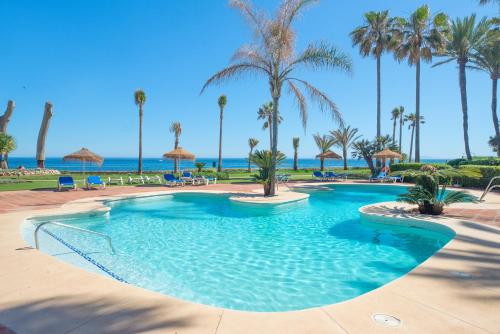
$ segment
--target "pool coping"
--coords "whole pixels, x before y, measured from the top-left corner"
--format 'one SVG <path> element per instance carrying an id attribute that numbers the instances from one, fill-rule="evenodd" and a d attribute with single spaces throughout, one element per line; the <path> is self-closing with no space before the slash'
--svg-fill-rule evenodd
<path id="1" fill-rule="evenodd" d="M 192 303 L 116 281 L 67 264 L 48 255 L 32 250 L 19 250 L 27 245 L 19 233 L 19 224 L 29 217 L 73 214 L 103 209 L 103 203 L 110 200 L 163 195 L 178 192 L 233 193 L 235 191 L 171 189 L 173 190 L 81 199 L 64 204 L 59 208 L 9 213 L 0 215 L 0 264 L 3 268 L 0 277 L 0 284 L 4 298 L 0 303 L 0 322 L 20 333 L 29 332 L 29 324 L 24 317 L 20 317 L 19 304 L 33 303 L 43 297 L 60 297 L 52 302 L 56 304 L 67 296 L 79 296 L 85 300 L 90 297 L 109 300 L 111 309 L 134 309 L 135 305 L 154 305 L 159 311 L 169 309 L 170 313 L 141 314 L 134 320 L 143 323 L 159 323 L 172 317 L 183 316 L 190 325 L 183 326 L 175 323 L 156 327 L 160 330 L 201 333 L 236 333 L 242 331 L 250 333 L 282 332 L 293 333 L 312 332 L 316 333 L 427 332 L 439 333 L 459 329 L 468 333 L 500 332 L 500 326 L 494 315 L 500 313 L 500 273 L 500 229 L 450 218 L 415 216 L 405 211 L 401 204 L 392 202 L 378 203 L 360 208 L 361 214 L 368 217 L 381 217 L 389 223 L 402 219 L 406 222 L 433 223 L 451 228 L 456 234 L 455 238 L 435 254 L 409 273 L 385 285 L 353 299 L 335 304 L 298 311 L 282 312 L 253 312 L 237 311 Z M 58 331 L 63 329 L 67 332 L 89 331 L 103 325 L 103 320 L 134 326 L 133 320 L 104 312 L 91 313 L 84 320 L 73 322 L 62 320 Z M 402 320 L 402 324 L 394 328 L 388 328 L 373 321 L 372 316 L 376 313 L 390 314 Z M 457 255 L 468 251 L 475 255 L 472 262 Z M 30 279 L 30 275 L 47 276 L 51 280 L 41 281 Z M 317 186 L 321 183 L 304 183 L 308 186 Z M 127 302 L 123 302 L 123 296 L 127 296 Z"/>

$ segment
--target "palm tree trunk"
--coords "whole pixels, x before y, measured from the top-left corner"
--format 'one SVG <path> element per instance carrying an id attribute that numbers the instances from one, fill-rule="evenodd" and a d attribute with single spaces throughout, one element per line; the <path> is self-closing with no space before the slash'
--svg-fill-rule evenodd
<path id="1" fill-rule="evenodd" d="M 410 147 L 409 162 L 411 163 L 412 158 L 413 144 L 415 128 L 415 125 L 412 126 L 411 138 Z"/>
<path id="2" fill-rule="evenodd" d="M 296 148 L 294 151 L 294 159 L 293 170 L 296 171 L 298 170 L 298 152 Z"/>
<path id="3" fill-rule="evenodd" d="M 347 158 L 347 147 L 344 146 L 343 149 L 343 154 L 344 166 L 344 170 L 347 170 L 348 169 Z"/>
<path id="4" fill-rule="evenodd" d="M 223 128 L 223 109 L 221 106 L 220 111 L 220 122 L 219 141 L 218 162 L 217 172 L 222 172 L 222 135 L 223 131 L 222 126 Z"/>
<path id="5" fill-rule="evenodd" d="M 416 125 L 416 129 L 415 146 L 415 162 L 419 163 L 420 161 L 420 57 L 418 57 L 416 63 L 416 120 L 417 118 Z M 410 162 L 411 160 L 411 152 L 410 154 Z M 413 138 L 412 139 L 412 146 L 413 144 Z M 413 133 L 412 136 L 413 137 Z"/>
<path id="6" fill-rule="evenodd" d="M 320 158 L 320 170 L 323 171 L 324 171 L 324 158 Z"/>
<path id="7" fill-rule="evenodd" d="M 379 54 L 377 57 L 377 137 L 381 137 L 381 58 Z"/>
<path id="8" fill-rule="evenodd" d="M 139 124 L 139 148 L 138 167 L 138 174 L 142 175 L 142 123 L 143 113 L 142 108 L 142 104 L 140 104 L 139 107 L 139 119 L 140 117 Z"/>
<path id="9" fill-rule="evenodd" d="M 37 149 L 36 156 L 37 164 L 38 168 L 45 168 L 45 145 L 47 134 L 51 119 L 52 115 L 52 105 L 50 102 L 46 102 L 44 110 L 44 114 L 39 132 L 37 143 Z"/>
<path id="10" fill-rule="evenodd" d="M 397 121 L 396 117 L 393 122 L 393 132 L 392 137 L 393 145 L 395 145 L 395 141 L 396 127 L 396 119 Z"/>
<path id="11" fill-rule="evenodd" d="M 0 169 L 6 169 L 4 160 L 3 157 L 3 155 L 0 151 Z"/>
<path id="12" fill-rule="evenodd" d="M 270 146 L 270 150 L 272 150 L 273 142 L 273 128 L 272 123 L 273 125 L 272 115 L 268 118 L 269 130 Z"/>
<path id="13" fill-rule="evenodd" d="M 178 173 L 179 171 L 179 160 L 176 158 L 174 158 L 174 173 Z M 175 149 L 177 149 L 179 144 L 179 138 L 177 134 L 175 134 L 174 150 Z"/>
<path id="14" fill-rule="evenodd" d="M 402 133 L 403 119 L 403 115 L 401 112 L 400 118 L 399 135 L 399 152 L 402 153 Z"/>
<path id="15" fill-rule="evenodd" d="M 7 133 L 7 126 L 13 113 L 13 111 L 15 107 L 14 101 L 10 100 L 9 100 L 7 104 L 7 106 L 6 110 L 2 116 L 0 116 L 0 133 Z M 2 153 L 0 153 L 0 159 L 4 164 L 2 157 Z M 7 156 L 7 154 L 4 155 Z"/>
<path id="16" fill-rule="evenodd" d="M 248 171 L 250 174 L 251 170 L 251 158 L 253 150 L 253 148 L 252 148 L 249 153 L 248 160 Z"/>
<path id="17" fill-rule="evenodd" d="M 0 168 L 2 169 L 6 169 L 10 168 L 8 166 L 8 153 L 4 153 L 3 156 L 3 157 L 0 162 Z"/>
<path id="18" fill-rule="evenodd" d="M 491 101 L 492 116 L 495 130 L 495 134 L 498 141 L 500 141 L 500 131 L 498 118 L 497 113 L 497 80 L 498 78 L 496 76 L 492 76 L 492 103 Z M 500 157 L 500 146 L 498 142 L 497 143 L 497 157 Z"/>
<path id="19" fill-rule="evenodd" d="M 473 160 L 470 152 L 468 132 L 468 110 L 467 101 L 466 80 L 466 76 L 465 69 L 466 61 L 462 60 L 463 61 L 459 61 L 459 81 L 460 87 L 461 99 L 463 118 L 463 122 L 464 140 L 466 155 L 468 160 Z"/>
<path id="20" fill-rule="evenodd" d="M 271 150 L 272 154 L 272 163 L 271 168 L 269 172 L 270 184 L 269 195 L 274 196 L 276 192 L 276 177 L 277 161 L 278 129 L 278 117 L 279 95 L 278 87 L 275 87 L 272 93 L 273 97 L 273 111 L 272 130 L 273 128 L 272 135 L 272 146 Z"/>

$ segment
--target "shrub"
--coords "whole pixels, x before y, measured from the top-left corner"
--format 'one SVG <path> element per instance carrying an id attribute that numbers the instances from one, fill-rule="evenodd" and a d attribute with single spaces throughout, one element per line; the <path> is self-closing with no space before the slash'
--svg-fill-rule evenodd
<path id="1" fill-rule="evenodd" d="M 391 171 L 393 172 L 409 170 L 419 170 L 425 165 L 433 166 L 439 170 L 444 169 L 448 169 L 452 167 L 448 165 L 443 163 L 432 163 L 428 164 L 422 163 L 397 163 L 399 164 L 395 164 L 391 165 Z"/>
<path id="2" fill-rule="evenodd" d="M 458 167 L 464 165 L 486 166 L 500 166 L 500 158 L 495 157 L 492 157 L 488 158 L 474 158 L 473 160 L 459 159 L 454 159 L 447 162 L 447 164 L 454 167 Z"/>
<path id="3" fill-rule="evenodd" d="M 459 170 L 463 172 L 461 176 L 456 178 L 456 181 L 460 183 L 463 187 L 472 187 L 485 188 L 492 177 L 500 176 L 500 166 L 493 166 L 471 165 L 463 165 L 459 167 Z M 473 177 L 464 174 L 467 174 L 471 172 L 479 173 L 480 177 Z"/>
<path id="4" fill-rule="evenodd" d="M 457 167 L 462 163 L 467 161 L 466 159 L 460 158 L 458 159 L 454 159 L 447 161 L 447 164 L 453 167 Z"/>

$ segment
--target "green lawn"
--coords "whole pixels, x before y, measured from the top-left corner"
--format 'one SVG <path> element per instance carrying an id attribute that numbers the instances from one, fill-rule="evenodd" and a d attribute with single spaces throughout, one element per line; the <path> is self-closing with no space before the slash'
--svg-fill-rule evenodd
<path id="1" fill-rule="evenodd" d="M 7 177 L 0 177 L 0 191 L 24 190 L 43 189 L 52 189 L 56 188 L 59 175 L 46 175 L 42 176 L 33 176 Z M 222 183 L 255 183 L 254 175 L 258 172 L 255 170 L 250 173 L 244 170 L 227 170 L 223 172 L 230 178 L 226 179 L 219 177 L 217 182 Z M 284 169 L 279 171 L 279 173 L 291 174 L 291 180 L 311 180 L 312 169 L 303 169 L 296 171 Z M 371 175 L 369 169 L 361 168 L 354 168 L 346 171 L 339 169 L 332 169 L 337 173 L 347 173 L 350 178 L 367 178 Z M 128 176 L 137 176 L 133 173 L 107 173 L 103 172 L 96 174 L 101 176 L 105 182 L 108 177 L 115 178 L 122 177 L 127 186 Z M 66 173 L 63 175 L 69 175 L 73 177 L 77 183 L 78 187 L 83 187 L 83 183 L 84 177 L 91 174 L 82 175 L 81 173 Z M 215 171 L 205 170 L 203 174 L 215 174 Z M 144 173 L 144 175 L 161 175 L 158 173 Z"/>

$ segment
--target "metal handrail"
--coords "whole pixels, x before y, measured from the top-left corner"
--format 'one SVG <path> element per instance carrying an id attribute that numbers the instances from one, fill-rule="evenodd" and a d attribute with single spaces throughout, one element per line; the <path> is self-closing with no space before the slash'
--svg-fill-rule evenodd
<path id="1" fill-rule="evenodd" d="M 106 239 L 112 252 L 112 254 L 115 254 L 115 250 L 112 244 L 112 242 L 111 238 L 107 235 L 97 232 L 77 227 L 74 226 L 61 223 L 48 221 L 49 222 L 43 222 L 38 225 L 37 226 L 34 232 L 34 237 L 35 245 L 36 249 L 39 249 L 39 245 L 38 232 L 43 225 L 50 224 L 68 228 L 82 232 L 84 232 L 102 237 Z"/>
<path id="2" fill-rule="evenodd" d="M 497 179 L 500 179 L 500 176 L 496 176 L 491 179 L 481 197 L 480 196 L 480 201 L 484 200 L 483 199 L 487 194 L 489 192 L 493 189 L 498 188 L 500 188 L 500 184 L 494 185 L 491 184 Z"/>

